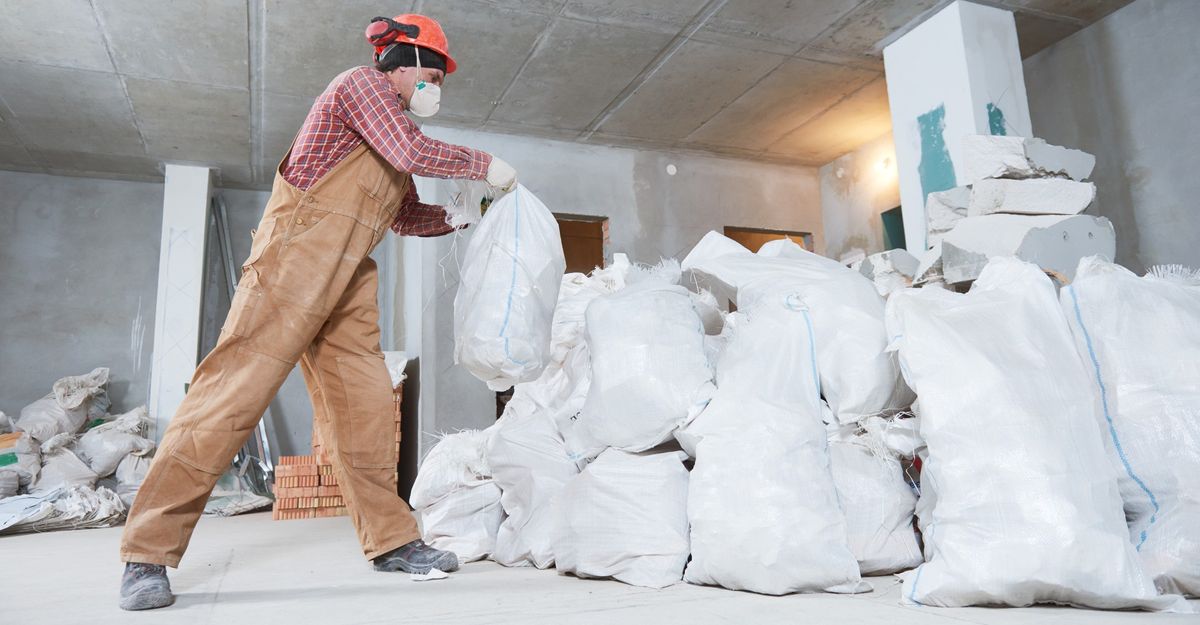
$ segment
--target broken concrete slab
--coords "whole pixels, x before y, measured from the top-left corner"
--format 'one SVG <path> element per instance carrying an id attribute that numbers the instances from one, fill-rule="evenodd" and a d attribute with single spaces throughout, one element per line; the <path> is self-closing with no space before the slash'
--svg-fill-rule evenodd
<path id="1" fill-rule="evenodd" d="M 988 178 L 1010 178 L 1015 179 L 1049 177 L 1066 177 L 1079 181 L 1086 180 L 1091 174 L 1095 164 L 1095 157 L 1087 152 L 1049 144 L 1040 139 L 1009 136 L 979 135 L 966 135 L 963 140 L 963 160 L 965 177 L 969 184 Z"/>
<path id="2" fill-rule="evenodd" d="M 942 251 L 942 241 L 938 240 L 921 257 L 913 282 L 913 286 L 923 286 L 938 283 L 944 284 L 943 278 Z"/>
<path id="3" fill-rule="evenodd" d="M 942 240 L 942 255 L 943 275 L 946 283 L 953 284 L 975 279 L 990 259 L 996 256 L 1012 256 L 1037 264 L 1045 270 L 1053 270 L 1072 280 L 1079 260 L 1085 256 L 1098 255 L 1111 261 L 1115 254 L 1115 233 L 1111 222 L 1106 218 L 1087 215 L 1023 215 L 994 214 L 962 219 Z"/>
<path id="4" fill-rule="evenodd" d="M 904 249 L 895 249 L 870 255 L 863 260 L 859 268 L 860 272 L 874 283 L 877 291 L 880 295 L 886 297 L 892 292 L 910 286 L 920 263 L 918 259 Z"/>
<path id="5" fill-rule="evenodd" d="M 967 213 L 969 217 L 999 213 L 1035 215 L 1072 215 L 1081 213 L 1090 206 L 1096 196 L 1096 186 L 1090 182 L 1079 182 L 1063 178 L 1019 179 L 983 179 L 973 184 Z"/>
<path id="6" fill-rule="evenodd" d="M 952 229 L 955 223 L 967 215 L 971 194 L 971 188 L 967 186 L 960 186 L 948 190 L 930 193 L 926 198 L 927 245 L 932 246 L 938 242 L 945 233 Z"/>

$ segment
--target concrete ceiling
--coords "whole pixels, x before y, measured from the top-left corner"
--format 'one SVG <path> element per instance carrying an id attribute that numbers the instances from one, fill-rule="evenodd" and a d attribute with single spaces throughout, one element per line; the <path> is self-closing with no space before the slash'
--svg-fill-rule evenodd
<path id="1" fill-rule="evenodd" d="M 223 186 L 264 187 L 315 97 L 332 77 L 351 66 L 368 63 L 370 50 L 360 35 L 371 16 L 416 11 L 441 20 L 461 69 L 447 81 L 442 110 L 434 123 L 591 143 L 699 152 L 818 166 L 887 131 L 890 126 L 880 48 L 949 0 L 435 0 L 304 2 L 277 0 L 205 0 L 199 3 L 152 0 L 0 0 L 0 169 L 161 180 L 161 162 L 188 162 L 218 167 Z M 1130 2 L 1126 0 L 988 0 L 1015 11 L 1023 55 L 1028 56 Z"/>

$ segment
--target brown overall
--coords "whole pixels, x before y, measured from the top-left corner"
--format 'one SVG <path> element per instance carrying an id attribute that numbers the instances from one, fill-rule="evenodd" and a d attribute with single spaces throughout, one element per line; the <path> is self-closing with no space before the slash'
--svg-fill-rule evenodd
<path id="1" fill-rule="evenodd" d="M 177 567 L 213 487 L 251 433 L 292 367 L 299 360 L 314 408 L 314 422 L 333 459 L 337 478 L 367 558 L 375 557 L 420 537 L 415 519 L 406 503 L 397 495 L 395 482 L 392 387 L 380 346 L 376 263 L 367 256 L 387 233 L 411 181 L 410 175 L 397 171 L 363 143 L 306 191 L 295 188 L 276 171 L 272 194 L 257 232 L 217 345 L 196 369 L 186 396 L 173 417 L 130 512 L 121 547 L 121 560 Z"/>

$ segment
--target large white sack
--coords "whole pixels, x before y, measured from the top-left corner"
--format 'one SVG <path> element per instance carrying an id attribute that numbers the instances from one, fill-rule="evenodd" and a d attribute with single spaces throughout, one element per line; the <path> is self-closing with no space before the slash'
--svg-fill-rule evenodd
<path id="1" fill-rule="evenodd" d="M 701 409 L 712 393 L 712 374 L 705 351 L 703 325 L 687 290 L 679 285 L 648 279 L 592 301 L 587 310 L 587 343 L 591 360 L 592 379 L 580 419 L 590 436 L 605 445 L 627 451 L 644 451 L 670 439 L 674 431 L 691 415 Z"/>
<path id="2" fill-rule="evenodd" d="M 142 406 L 112 419 L 87 431 L 80 437 L 75 449 L 78 455 L 100 478 L 113 474 L 120 462 L 129 454 L 146 455 L 156 447 L 154 442 L 141 436 L 149 419 L 146 407 Z"/>
<path id="3" fill-rule="evenodd" d="M 674 452 L 633 454 L 610 448 L 601 454 L 567 484 L 560 495 L 554 538 L 555 567 L 562 573 L 572 573 L 581 577 L 610 577 L 632 585 L 661 588 L 681 581 L 689 551 L 687 505 L 688 473 L 682 463 L 685 454 Z"/>
<path id="4" fill-rule="evenodd" d="M 15 423 L 18 428 L 27 433 L 40 443 L 44 443 L 61 433 L 74 434 L 90 420 L 104 417 L 110 405 L 106 387 L 109 376 L 109 368 L 99 367 L 87 374 L 61 378 L 53 384 L 51 393 L 23 408 Z"/>
<path id="5" fill-rule="evenodd" d="M 471 562 L 487 557 L 494 550 L 499 529 L 504 517 L 501 501 L 501 490 L 492 480 L 486 479 L 462 486 L 443 497 L 422 507 L 417 510 L 425 542 L 435 548 L 455 553 L 461 562 Z"/>
<path id="6" fill-rule="evenodd" d="M 926 563 L 905 575 L 902 596 L 906 603 L 941 606 L 994 605 L 1024 606 L 1045 602 L 1102 608 L 1167 608 L 1183 602 L 1179 597 L 1159 597 L 1128 539 L 1114 468 L 1109 464 L 1095 419 L 1100 408 L 1097 394 L 1075 349 L 1051 281 L 1037 266 L 1009 257 L 992 258 L 967 295 L 938 289 L 909 289 L 893 294 L 888 305 L 889 327 L 908 381 L 920 398 L 921 430 L 927 449 L 922 469 L 922 484 L 937 493 L 930 506 L 922 505 Z"/>
<path id="7" fill-rule="evenodd" d="M 914 397 L 902 380 L 894 355 L 886 351 L 887 339 L 884 323 L 884 300 L 877 292 L 872 282 L 859 273 L 831 260 L 812 253 L 785 239 L 769 242 L 756 254 L 716 232 L 709 232 L 682 262 L 683 269 L 707 278 L 709 286 L 734 294 L 739 309 L 752 309 L 758 301 L 786 294 L 809 309 L 814 331 L 822 392 L 841 423 L 851 423 L 869 416 L 906 409 Z"/>
<path id="8" fill-rule="evenodd" d="M 1092 256 L 1081 261 L 1074 282 L 1060 292 L 1060 301 L 1073 330 L 1077 346 L 1102 401 L 1101 426 L 1111 461 L 1116 467 L 1131 538 L 1159 591 L 1200 596 L 1200 281 L 1195 274 L 1138 277 L 1126 269 Z"/>
<path id="9" fill-rule="evenodd" d="M 830 471 L 826 429 L 821 420 L 818 377 L 808 312 L 790 308 L 784 299 L 763 301 L 742 315 L 722 355 L 717 372 L 718 389 L 709 406 L 680 432 L 680 440 L 693 443 L 696 459 L 689 486 L 688 515 L 691 526 L 692 559 L 684 576 L 688 582 L 775 595 L 797 592 L 829 590 L 849 592 L 863 590 L 857 562 L 849 548 L 846 528 Z"/>
<path id="10" fill-rule="evenodd" d="M 901 464 L 878 442 L 867 442 L 869 435 L 843 440 L 830 440 L 831 470 L 845 520 L 849 547 L 859 564 L 862 575 L 881 575 L 910 569 L 920 564 L 923 560 L 913 525 L 916 496 L 905 480 Z"/>
<path id="11" fill-rule="evenodd" d="M 497 391 L 505 390 L 517 383 L 536 379 L 550 360 L 551 323 L 565 264 L 557 222 L 548 209 L 521 184 L 516 189 L 494 202 L 476 227 L 467 247 L 454 307 L 455 361 Z"/>
<path id="12" fill-rule="evenodd" d="M 478 560 L 490 554 L 494 548 L 497 533 L 504 515 L 500 502 L 501 492 L 491 478 L 486 459 L 486 449 L 490 430 L 464 430 L 444 437 L 431 449 L 422 462 L 409 499 L 419 518 L 424 540 L 433 547 L 455 553 L 462 563 Z"/>
<path id="13" fill-rule="evenodd" d="M 534 566 L 545 569 L 554 563 L 551 531 L 554 520 L 553 507 L 556 497 L 570 478 L 579 473 L 579 467 L 569 451 L 551 415 L 535 406 L 526 396 L 525 385 L 518 384 L 501 420 L 496 424 L 488 446 L 487 459 L 494 481 L 502 489 L 501 504 L 507 516 L 498 531 L 492 559 L 506 566 Z"/>

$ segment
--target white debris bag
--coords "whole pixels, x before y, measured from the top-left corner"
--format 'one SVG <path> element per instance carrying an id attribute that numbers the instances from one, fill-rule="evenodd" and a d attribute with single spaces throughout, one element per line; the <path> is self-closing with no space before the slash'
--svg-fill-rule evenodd
<path id="1" fill-rule="evenodd" d="M 687 505 L 688 473 L 681 461 L 687 457 L 680 451 L 634 454 L 610 448 L 602 453 L 579 474 L 569 481 L 560 495 L 553 545 L 557 571 L 592 578 L 610 577 L 635 586 L 661 588 L 680 582 L 689 555 Z"/>
<path id="2" fill-rule="evenodd" d="M 70 434 L 64 433 L 54 436 L 43 444 L 41 449 L 43 464 L 37 478 L 30 486 L 29 493 L 35 495 L 45 494 L 59 488 L 68 488 L 78 486 L 93 488 L 99 476 L 71 449 L 76 439 Z"/>
<path id="3" fill-rule="evenodd" d="M 433 447 L 422 462 L 409 499 L 419 518 L 424 540 L 433 547 L 455 553 L 461 562 L 471 562 L 488 556 L 494 548 L 497 533 L 503 517 L 500 488 L 492 481 L 486 459 L 486 448 L 490 431 L 465 430 L 444 437 Z"/>
<path id="4" fill-rule="evenodd" d="M 75 449 L 78 455 L 100 478 L 113 474 L 120 462 L 129 454 L 146 455 L 155 448 L 154 442 L 141 436 L 149 419 L 146 407 L 142 406 L 112 419 L 87 431 L 80 437 Z"/>
<path id="5" fill-rule="evenodd" d="M 546 206 L 521 184 L 516 189 L 495 202 L 474 230 L 467 248 L 454 307 L 455 361 L 497 391 L 505 390 L 517 383 L 536 379 L 550 360 L 551 323 L 565 264 L 557 222 Z"/>
<path id="6" fill-rule="evenodd" d="M 109 377 L 109 368 L 99 367 L 85 375 L 64 377 L 54 383 L 51 393 L 23 408 L 16 422 L 16 427 L 27 433 L 40 443 L 45 443 L 55 435 L 65 433 L 74 434 L 90 420 L 100 418 L 106 414 L 110 404 L 106 388 Z"/>
<path id="7" fill-rule="evenodd" d="M 1093 385 L 1103 401 L 1100 424 L 1110 460 L 1116 468 L 1131 538 L 1146 568 L 1161 592 L 1200 596 L 1200 274 L 1170 267 L 1140 278 L 1121 266 L 1092 257 L 1081 260 L 1074 282 L 1060 292 L 1060 300 Z"/>
<path id="8" fill-rule="evenodd" d="M 1096 419 L 1100 408 L 1097 390 L 1077 353 L 1050 279 L 1036 266 L 1010 257 L 993 257 L 966 295 L 938 289 L 910 289 L 893 294 L 888 305 L 888 325 L 909 383 L 920 398 L 921 431 L 927 448 L 922 469 L 922 484 L 937 494 L 930 504 L 922 503 L 926 563 L 903 575 L 902 599 L 905 603 L 934 606 L 1064 604 L 1097 608 L 1187 609 L 1181 597 L 1159 597 L 1128 538 L 1115 471 L 1109 463 Z"/>
<path id="9" fill-rule="evenodd" d="M 706 286 L 735 296 L 739 310 L 754 308 L 755 302 L 787 295 L 809 310 L 812 320 L 822 393 L 841 423 L 850 423 L 875 415 L 906 409 L 914 397 L 903 381 L 894 355 L 886 351 L 887 339 L 884 323 L 884 299 L 878 294 L 873 283 L 860 273 L 831 260 L 812 253 L 785 239 L 767 243 L 755 254 L 719 233 L 709 232 L 682 262 L 683 269 L 705 279 Z"/>
<path id="10" fill-rule="evenodd" d="M 41 468 L 41 454 L 39 445 L 27 434 L 21 434 L 18 438 L 0 445 L 0 474 L 9 474 L 14 475 L 20 487 L 28 487 L 37 477 Z"/>
<path id="11" fill-rule="evenodd" d="M 627 451 L 644 451 L 670 439 L 675 430 L 690 416 L 701 410 L 713 393 L 712 374 L 705 351 L 703 324 L 687 290 L 679 285 L 648 278 L 612 294 L 595 299 L 587 308 L 587 342 L 591 359 L 592 381 L 580 418 L 591 437 L 608 446 Z"/>
<path id="12" fill-rule="evenodd" d="M 152 459 L 149 455 L 138 455 L 131 453 L 124 458 L 118 465 L 115 472 L 117 484 L 115 492 L 127 509 L 131 508 L 138 492 L 147 475 Z"/>
<path id="13" fill-rule="evenodd" d="M 692 559 L 684 574 L 687 582 L 774 595 L 815 591 L 855 592 L 870 589 L 861 582 L 858 565 L 849 547 L 846 527 L 830 470 L 826 430 L 822 420 L 809 311 L 789 306 L 789 298 L 763 300 L 744 314 L 729 339 L 717 369 L 717 392 L 706 409 L 680 432 L 680 439 L 694 442 L 695 465 L 690 475 L 688 498 Z"/>
<path id="14" fill-rule="evenodd" d="M 829 441 L 832 474 L 845 520 L 849 547 L 859 564 L 862 575 L 883 575 L 911 569 L 923 561 L 913 524 L 916 495 L 905 480 L 899 460 L 889 454 L 880 442 L 869 442 L 870 434 Z"/>
<path id="15" fill-rule="evenodd" d="M 554 563 L 552 532 L 554 521 L 553 504 L 564 485 L 579 472 L 579 467 L 569 451 L 551 415 L 541 410 L 529 399 L 524 385 L 518 385 L 500 421 L 495 425 L 488 445 L 487 460 L 494 481 L 502 491 L 501 504 L 507 517 L 499 528 L 492 559 L 505 566 L 534 566 L 546 569 Z"/>

